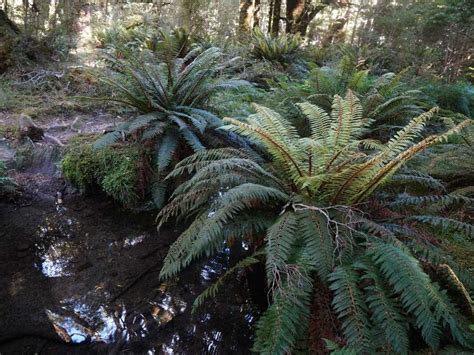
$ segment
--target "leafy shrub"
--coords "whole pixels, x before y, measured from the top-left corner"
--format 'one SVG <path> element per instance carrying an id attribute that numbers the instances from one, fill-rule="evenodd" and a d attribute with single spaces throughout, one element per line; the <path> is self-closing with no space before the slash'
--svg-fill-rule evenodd
<path id="1" fill-rule="evenodd" d="M 453 84 L 432 81 L 420 89 L 433 99 L 434 104 L 438 105 L 442 108 L 456 113 L 460 113 L 470 118 L 474 111 L 474 86 L 461 82 Z"/>
<path id="2" fill-rule="evenodd" d="M 110 57 L 110 62 L 113 63 L 114 71 L 111 77 L 101 77 L 102 81 L 118 92 L 116 96 L 107 98 L 107 100 L 120 102 L 136 109 L 140 115 L 136 116 L 114 131 L 103 136 L 96 142 L 95 147 L 100 148 L 115 142 L 124 135 L 134 140 L 154 146 L 155 171 L 157 172 L 157 180 L 154 185 L 154 199 L 157 206 L 161 206 L 166 197 L 168 186 L 161 180 L 173 163 L 190 154 L 204 149 L 211 135 L 204 135 L 205 131 L 220 126 L 222 120 L 207 110 L 209 99 L 216 93 L 241 86 L 247 83 L 237 80 L 222 80 L 215 78 L 224 65 L 219 62 L 222 54 L 218 48 L 210 48 L 197 55 L 194 51 L 184 58 L 176 58 L 180 53 L 166 51 L 159 56 L 163 61 L 155 62 L 156 55 L 150 55 L 142 59 L 127 58 L 126 60 Z"/>
<path id="3" fill-rule="evenodd" d="M 199 152 L 178 163 L 168 179 L 190 173 L 190 178 L 175 190 L 174 198 L 158 215 L 160 227 L 172 217 L 193 218 L 193 222 L 171 247 L 161 270 L 161 278 L 172 278 L 197 258 L 219 252 L 227 241 L 245 241 L 254 253 L 237 263 L 229 273 L 265 260 L 267 286 L 271 293 L 271 304 L 258 322 L 254 350 L 261 353 L 282 354 L 290 353 L 306 337 L 312 296 L 323 288 L 332 290 L 332 309 L 342 323 L 340 331 L 349 349 L 355 353 L 395 352 L 407 354 L 410 348 L 409 326 L 419 331 L 423 340 L 433 349 L 439 348 L 447 329 L 453 341 L 467 348 L 473 349 L 472 336 L 460 307 L 471 309 L 468 289 L 472 290 L 473 280 L 426 238 L 426 233 L 452 228 L 470 237 L 474 236 L 474 226 L 438 214 L 447 206 L 471 201 L 461 196 L 443 194 L 443 185 L 432 177 L 402 168 L 406 162 L 418 153 L 460 131 L 471 123 L 467 120 L 442 134 L 419 139 L 419 135 L 436 110 L 431 110 L 413 119 L 385 144 L 369 139 L 362 138 L 369 123 L 356 96 L 349 91 L 345 98 L 335 96 L 330 115 L 321 108 L 307 103 L 298 105 L 307 118 L 311 133 L 309 137 L 301 137 L 289 121 L 268 108 L 256 106 L 257 113 L 244 121 L 226 119 L 228 125 L 222 128 L 246 137 L 266 151 L 272 158 L 267 162 L 252 152 L 228 148 Z M 438 285 L 436 274 L 427 274 L 426 269 L 449 270 L 448 284 L 456 284 L 460 297 L 453 297 Z M 196 299 L 194 306 L 199 306 L 225 282 L 226 275 Z M 438 205 L 438 209 L 423 209 L 427 204 Z M 420 189 L 429 194 L 411 194 Z M 330 303 L 320 306 L 330 308 Z"/>
<path id="4" fill-rule="evenodd" d="M 15 107 L 16 103 L 16 98 L 14 93 L 11 87 L 11 83 L 9 81 L 2 79 L 0 79 L 0 110 L 4 110 L 9 109 Z"/>
<path id="5" fill-rule="evenodd" d="M 113 49 L 119 52 L 128 49 L 136 50 L 144 47 L 146 41 L 151 39 L 155 35 L 157 31 L 154 26 L 153 26 L 142 18 L 136 18 L 132 16 L 131 18 L 126 18 L 123 20 L 116 20 L 109 24 L 95 31 L 94 35 L 98 48 Z"/>
<path id="6" fill-rule="evenodd" d="M 353 63 L 344 60 L 343 58 L 336 69 L 326 67 L 313 69 L 311 77 L 310 83 L 315 93 L 308 98 L 314 103 L 330 111 L 332 97 L 337 94 L 340 95 L 344 94 L 347 90 L 351 90 L 359 96 L 362 103 L 365 117 L 375 121 L 378 126 L 385 125 L 396 125 L 405 123 L 408 119 L 420 114 L 422 110 L 421 104 L 422 100 L 421 92 L 417 90 L 409 90 L 402 80 L 403 72 L 397 74 L 389 73 L 376 77 L 369 75 L 369 70 L 357 70 Z"/>

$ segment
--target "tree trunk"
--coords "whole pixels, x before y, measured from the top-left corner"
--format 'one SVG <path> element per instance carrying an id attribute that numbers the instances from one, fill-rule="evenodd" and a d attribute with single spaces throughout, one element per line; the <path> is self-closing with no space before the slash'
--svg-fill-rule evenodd
<path id="1" fill-rule="evenodd" d="M 307 32 L 308 27 L 311 21 L 326 5 L 330 3 L 330 0 L 319 1 L 315 4 L 311 4 L 311 0 L 287 0 L 286 15 L 286 32 L 293 34 L 299 33 L 303 36 L 305 36 Z"/>
<path id="2" fill-rule="evenodd" d="M 280 0 L 272 0 L 270 4 L 269 11 L 269 19 L 268 32 L 272 34 L 273 36 L 277 36 L 279 33 L 280 28 L 281 8 L 282 1 Z"/>
<path id="3" fill-rule="evenodd" d="M 0 9 L 0 75 L 12 64 L 12 56 L 11 54 L 16 44 L 19 33 L 20 35 L 20 30 L 17 25 L 10 20 L 7 15 L 4 11 Z"/>
<path id="4" fill-rule="evenodd" d="M 10 33 L 13 34 L 19 34 L 20 30 L 16 24 L 8 18 L 7 14 L 2 10 L 0 10 L 0 28 L 5 29 L 8 31 L 7 33 L 2 31 L 5 35 Z"/>
<path id="5" fill-rule="evenodd" d="M 253 3 L 254 1 L 253 16 L 252 14 L 253 20 L 252 29 L 256 27 L 260 26 L 260 22 L 261 16 L 260 12 L 261 8 L 261 0 L 254 0 Z"/>
<path id="6" fill-rule="evenodd" d="M 253 28 L 259 25 L 260 17 L 260 0 L 240 0 L 239 15 L 239 33 L 250 33 Z"/>

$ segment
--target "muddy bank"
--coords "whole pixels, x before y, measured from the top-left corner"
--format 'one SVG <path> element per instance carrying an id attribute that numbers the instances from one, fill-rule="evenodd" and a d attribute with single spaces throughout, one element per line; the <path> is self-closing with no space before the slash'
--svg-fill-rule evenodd
<path id="1" fill-rule="evenodd" d="M 218 297 L 192 316 L 190 310 L 194 298 L 227 268 L 229 255 L 225 252 L 210 262 L 203 262 L 186 271 L 177 281 L 163 284 L 158 277 L 161 264 L 169 246 L 180 232 L 172 227 L 159 232 L 155 228 L 154 213 L 135 214 L 121 209 L 102 196 L 81 196 L 69 193 L 62 179 L 55 174 L 51 175 L 33 172 L 13 173 L 22 190 L 21 195 L 0 203 L 0 353 L 117 353 L 122 352 L 159 354 L 234 353 L 248 353 L 251 345 L 252 326 L 258 312 L 251 303 L 246 281 L 234 279 Z"/>

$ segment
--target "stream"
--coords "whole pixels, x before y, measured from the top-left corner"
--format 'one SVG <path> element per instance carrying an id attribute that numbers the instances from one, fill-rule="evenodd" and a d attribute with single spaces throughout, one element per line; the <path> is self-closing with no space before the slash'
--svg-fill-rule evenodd
<path id="1" fill-rule="evenodd" d="M 251 300 L 247 277 L 235 277 L 223 288 L 216 298 L 210 300 L 195 313 L 191 314 L 193 300 L 225 271 L 231 259 L 230 251 L 226 249 L 213 259 L 198 262 L 181 274 L 178 279 L 165 283 L 159 280 L 159 269 L 170 245 L 181 231 L 173 225 L 157 232 L 154 212 L 135 213 L 122 209 L 102 195 L 82 196 L 75 193 L 65 184 L 56 166 L 58 155 L 54 146 L 36 143 L 33 159 L 10 172 L 20 187 L 20 195 L 0 201 L 0 354 L 20 353 L 24 354 L 43 353 L 88 353 L 191 354 L 211 354 L 250 353 L 253 328 L 260 309 Z M 0 144 L 0 159 L 11 163 L 16 150 L 3 140 Z"/>

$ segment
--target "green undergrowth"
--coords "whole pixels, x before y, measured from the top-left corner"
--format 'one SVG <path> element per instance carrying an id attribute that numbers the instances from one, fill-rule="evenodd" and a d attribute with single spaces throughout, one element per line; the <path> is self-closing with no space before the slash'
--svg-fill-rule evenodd
<path id="1" fill-rule="evenodd" d="M 16 185 L 14 181 L 9 177 L 7 175 L 7 169 L 3 161 L 0 161 L 0 196 L 2 196 L 9 193 L 13 193 L 16 189 Z"/>
<path id="2" fill-rule="evenodd" d="M 6 74 L 0 78 L 0 110 L 13 114 L 25 114 L 40 121 L 51 116 L 60 115 L 71 115 L 77 113 L 88 113 L 94 110 L 107 110 L 111 112 L 119 112 L 116 105 L 89 99 L 94 96 L 101 96 L 108 93 L 108 89 L 95 80 L 86 69 L 63 67 L 38 67 L 22 74 L 14 73 Z"/>
<path id="3" fill-rule="evenodd" d="M 113 145 L 100 149 L 94 149 L 92 143 L 97 138 L 95 134 L 75 137 L 67 148 L 61 165 L 64 176 L 67 181 L 84 193 L 88 193 L 98 187 L 106 194 L 126 207 L 136 207 L 144 198 L 143 177 L 147 174 L 145 170 L 147 158 L 145 150 L 139 144 L 127 144 Z"/>

